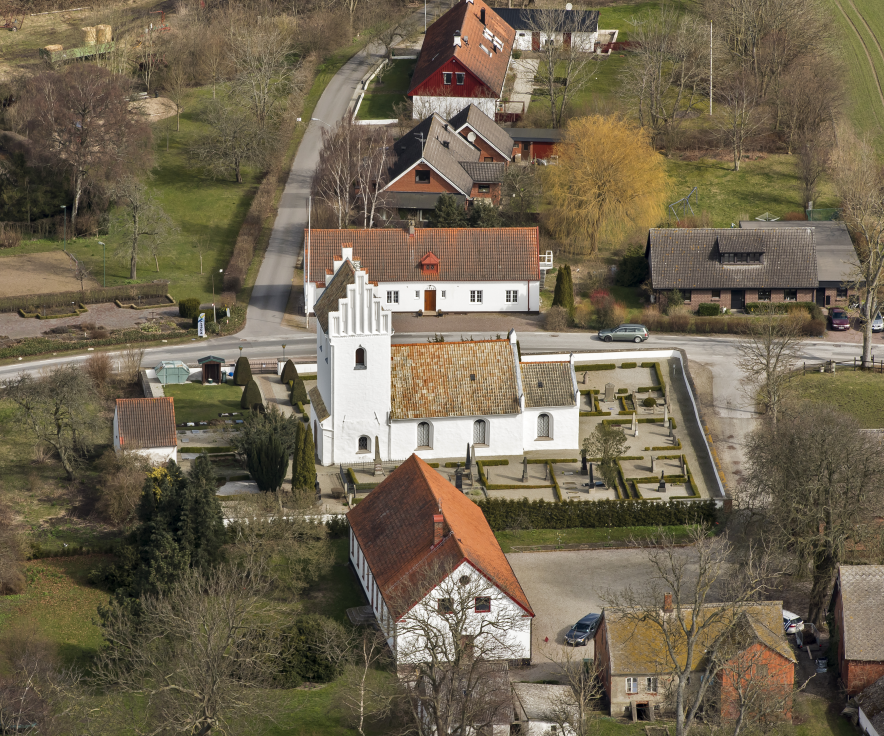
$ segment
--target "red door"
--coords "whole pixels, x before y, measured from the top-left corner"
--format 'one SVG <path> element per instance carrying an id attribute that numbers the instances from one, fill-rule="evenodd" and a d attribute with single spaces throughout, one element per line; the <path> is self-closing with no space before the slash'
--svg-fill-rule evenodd
<path id="1" fill-rule="evenodd" d="M 540 51 L 540 32 L 532 32 L 532 51 Z"/>

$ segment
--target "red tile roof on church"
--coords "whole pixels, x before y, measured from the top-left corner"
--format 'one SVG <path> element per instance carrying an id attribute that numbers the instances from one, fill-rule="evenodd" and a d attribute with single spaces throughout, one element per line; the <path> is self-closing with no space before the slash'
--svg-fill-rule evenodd
<path id="1" fill-rule="evenodd" d="M 391 614 L 398 619 L 429 592 L 434 586 L 426 574 L 441 564 L 446 570 L 453 570 L 466 559 L 530 616 L 535 616 L 527 598 L 479 507 L 416 455 L 412 455 L 364 499 L 347 514 L 348 520 Z M 442 542 L 434 548 L 434 516 L 441 512 L 447 532 Z"/>
<path id="2" fill-rule="evenodd" d="M 411 237 L 406 230 L 384 228 L 364 230 L 331 229 L 327 230 L 312 229 L 309 239 L 309 253 L 305 257 L 309 264 L 308 281 L 324 284 L 326 271 L 332 264 L 336 255 L 340 259 L 342 247 L 353 247 L 353 258 L 372 280 L 380 283 L 411 282 L 418 280 L 479 282 L 490 281 L 536 281 L 540 280 L 539 261 L 539 230 L 535 227 L 515 228 L 418 228 Z M 439 272 L 423 273 L 420 260 L 430 251 L 439 261 Z"/>
<path id="3" fill-rule="evenodd" d="M 408 95 L 440 69 L 452 58 L 456 58 L 497 97 L 502 91 L 516 32 L 482 0 L 462 0 L 428 28 L 411 82 Z M 498 48 L 484 33 L 486 28 L 502 43 Z M 459 32 L 461 45 L 454 44 L 455 31 Z M 485 25 L 481 20 L 483 10 L 485 15 Z"/>

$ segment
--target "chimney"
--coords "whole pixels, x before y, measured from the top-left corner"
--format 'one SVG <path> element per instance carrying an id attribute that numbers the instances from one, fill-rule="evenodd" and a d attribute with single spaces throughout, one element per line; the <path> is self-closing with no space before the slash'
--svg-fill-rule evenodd
<path id="1" fill-rule="evenodd" d="M 353 261 L 353 247 L 352 243 L 343 243 L 342 246 L 342 258 L 344 261 L 348 260 Z"/>
<path id="2" fill-rule="evenodd" d="M 663 613 L 672 613 L 673 609 L 672 595 L 673 594 L 669 593 L 664 594 Z"/>
<path id="3" fill-rule="evenodd" d="M 415 233 L 415 225 L 414 220 L 409 220 L 408 223 L 408 235 L 412 237 L 414 237 Z"/>
<path id="4" fill-rule="evenodd" d="M 485 25 L 486 21 L 486 12 L 484 6 L 480 11 L 480 19 L 483 25 Z"/>
<path id="5" fill-rule="evenodd" d="M 440 514 L 433 515 L 434 531 L 433 547 L 436 547 L 441 542 L 444 535 L 444 517 Z"/>
<path id="6" fill-rule="evenodd" d="M 461 45 L 461 33 L 459 29 L 454 31 L 454 39 L 453 41 L 454 45 L 460 47 Z"/>

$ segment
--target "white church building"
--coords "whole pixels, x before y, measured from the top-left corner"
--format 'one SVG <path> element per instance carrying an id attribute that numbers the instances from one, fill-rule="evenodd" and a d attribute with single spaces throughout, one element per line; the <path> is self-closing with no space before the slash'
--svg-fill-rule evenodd
<path id="1" fill-rule="evenodd" d="M 514 330 L 506 339 L 460 342 L 393 344 L 392 318 L 368 273 L 348 260 L 335 262 L 336 271 L 314 307 L 317 325 L 317 385 L 310 392 L 310 418 L 317 454 L 322 465 L 372 460 L 376 438 L 382 460 L 399 460 L 414 454 L 424 459 L 462 456 L 468 443 L 473 446 L 475 456 L 516 455 L 535 450 L 579 450 L 579 396 L 573 360 L 521 363 Z"/>

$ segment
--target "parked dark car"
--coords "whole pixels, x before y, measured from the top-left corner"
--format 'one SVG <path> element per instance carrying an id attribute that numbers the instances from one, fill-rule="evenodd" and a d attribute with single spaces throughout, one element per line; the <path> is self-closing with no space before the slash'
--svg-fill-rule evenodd
<path id="1" fill-rule="evenodd" d="M 643 325 L 637 324 L 622 324 L 615 328 L 599 330 L 598 335 L 600 339 L 606 342 L 617 341 L 628 341 L 638 343 L 642 342 L 648 339 L 649 335 L 648 331 Z"/>
<path id="2" fill-rule="evenodd" d="M 565 636 L 565 641 L 566 645 L 577 646 L 586 646 L 589 640 L 592 639 L 598 627 L 600 620 L 600 614 L 590 613 L 581 619 L 569 630 Z"/>
<path id="3" fill-rule="evenodd" d="M 829 326 L 831 330 L 845 331 L 850 329 L 850 320 L 848 314 L 842 308 L 831 308 L 828 317 Z"/>

